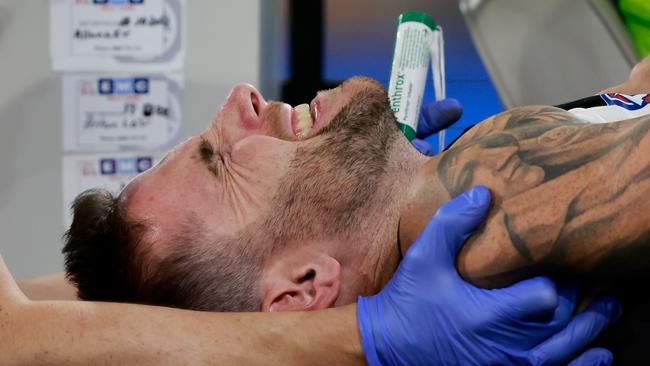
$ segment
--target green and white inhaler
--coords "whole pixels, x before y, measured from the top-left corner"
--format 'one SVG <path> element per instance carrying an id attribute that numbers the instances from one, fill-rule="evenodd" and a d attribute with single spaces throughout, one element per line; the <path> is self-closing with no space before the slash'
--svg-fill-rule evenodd
<path id="1" fill-rule="evenodd" d="M 388 93 L 391 106 L 399 127 L 409 141 L 415 139 L 424 92 L 428 66 L 431 61 L 432 74 L 436 101 L 444 99 L 446 94 L 445 87 L 444 42 L 441 27 L 434 22 L 427 14 L 420 12 L 406 12 L 399 16 L 397 22 L 397 30 Z M 439 132 L 439 144 L 440 152 L 444 147 L 444 130 Z"/>

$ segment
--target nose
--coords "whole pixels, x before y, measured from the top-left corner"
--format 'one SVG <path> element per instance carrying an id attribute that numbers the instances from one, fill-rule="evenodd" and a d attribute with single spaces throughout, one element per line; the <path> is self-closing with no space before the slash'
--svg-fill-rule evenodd
<path id="1" fill-rule="evenodd" d="M 238 112 L 242 124 L 245 129 L 258 130 L 262 124 L 262 120 L 260 117 L 261 112 L 266 105 L 266 102 L 259 91 L 250 84 L 243 83 L 241 84 L 237 84 L 232 90 L 227 100 L 226 104 Z"/>

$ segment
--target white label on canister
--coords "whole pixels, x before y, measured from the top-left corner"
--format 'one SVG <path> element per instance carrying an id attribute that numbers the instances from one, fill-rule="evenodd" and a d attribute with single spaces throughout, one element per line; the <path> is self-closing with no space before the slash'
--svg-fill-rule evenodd
<path id="1" fill-rule="evenodd" d="M 414 134 L 417 129 L 419 114 L 425 85 L 430 54 L 430 45 L 434 33 L 426 24 L 415 22 L 408 22 L 399 24 L 396 41 L 391 76 L 388 93 L 392 110 L 398 122 L 412 128 Z"/>

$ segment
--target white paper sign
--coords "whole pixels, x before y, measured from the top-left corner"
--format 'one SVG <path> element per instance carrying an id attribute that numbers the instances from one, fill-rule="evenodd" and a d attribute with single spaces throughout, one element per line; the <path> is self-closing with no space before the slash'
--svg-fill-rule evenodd
<path id="1" fill-rule="evenodd" d="M 183 66 L 185 0 L 50 0 L 50 45 L 53 68 L 58 71 L 76 71 L 80 70 L 107 71 L 158 71 L 181 70 Z"/>
<path id="2" fill-rule="evenodd" d="M 74 74 L 65 74 L 63 81 L 63 130 L 64 150 L 69 151 L 105 151 L 128 150 L 146 150 L 167 148 L 176 144 L 180 138 L 182 85 L 181 74 L 176 75 Z"/>
<path id="3" fill-rule="evenodd" d="M 71 224 L 72 218 L 70 210 L 70 206 L 77 195 L 87 189 L 98 188 L 106 189 L 116 196 L 132 178 L 152 167 L 159 159 L 156 155 L 144 154 L 139 155 L 118 153 L 119 154 L 95 155 L 79 155 L 63 156 L 63 175 L 64 221 L 66 229 Z"/>
<path id="4" fill-rule="evenodd" d="M 96 1 L 90 2 L 76 2 L 72 9 L 72 55 L 77 56 L 112 56 L 117 55 L 150 56 L 162 53 L 165 28 L 169 27 L 169 17 L 162 12 L 162 1 L 120 1 L 118 7 L 115 1 Z"/>

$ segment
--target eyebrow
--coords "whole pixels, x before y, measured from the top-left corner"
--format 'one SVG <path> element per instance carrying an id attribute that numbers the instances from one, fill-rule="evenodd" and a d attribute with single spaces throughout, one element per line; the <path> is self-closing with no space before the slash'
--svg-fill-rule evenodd
<path id="1" fill-rule="evenodd" d="M 219 174 L 214 161 L 215 149 L 210 143 L 210 142 L 203 138 L 201 138 L 201 142 L 198 145 L 197 150 L 200 160 L 206 167 L 210 173 L 211 173 L 218 178 Z"/>

